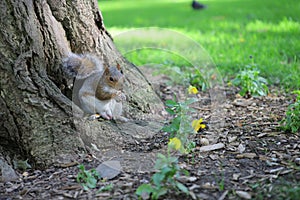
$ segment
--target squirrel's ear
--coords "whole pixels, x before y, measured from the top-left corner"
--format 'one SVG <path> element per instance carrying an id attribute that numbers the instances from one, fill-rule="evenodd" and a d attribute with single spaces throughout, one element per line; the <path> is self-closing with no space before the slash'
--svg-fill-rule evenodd
<path id="1" fill-rule="evenodd" d="M 120 70 L 121 68 L 120 64 L 118 62 L 117 64 L 117 69 Z"/>

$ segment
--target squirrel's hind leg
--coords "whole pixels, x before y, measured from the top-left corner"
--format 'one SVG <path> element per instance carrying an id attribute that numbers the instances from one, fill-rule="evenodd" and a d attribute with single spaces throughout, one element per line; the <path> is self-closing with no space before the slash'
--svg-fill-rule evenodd
<path id="1" fill-rule="evenodd" d="M 109 101 L 102 101 L 98 100 L 95 96 L 88 94 L 83 94 L 80 99 L 82 109 L 86 112 L 92 114 L 100 114 L 102 118 L 109 120 L 111 120 L 113 117 L 111 106 L 111 102 Z"/>
<path id="2" fill-rule="evenodd" d="M 113 115 L 113 119 L 117 121 L 126 122 L 128 122 L 128 119 L 127 118 L 122 116 L 122 102 L 115 102 L 117 101 L 114 102 L 115 106 L 114 104 Z"/>

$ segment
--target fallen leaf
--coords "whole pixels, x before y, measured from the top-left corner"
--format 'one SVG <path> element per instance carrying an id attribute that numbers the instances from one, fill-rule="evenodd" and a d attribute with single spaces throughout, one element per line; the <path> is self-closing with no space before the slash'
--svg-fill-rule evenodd
<path id="1" fill-rule="evenodd" d="M 284 168 L 285 167 L 281 167 L 273 169 L 272 169 L 266 172 L 271 173 L 276 173 L 283 170 Z"/>
<path id="2" fill-rule="evenodd" d="M 239 154 L 235 157 L 240 159 L 241 158 L 248 158 L 252 159 L 258 156 L 254 153 L 244 153 L 243 154 Z"/>
<path id="3" fill-rule="evenodd" d="M 267 133 L 262 133 L 256 136 L 259 138 L 263 137 L 269 134 Z"/>
<path id="4" fill-rule="evenodd" d="M 246 107 L 252 104 L 252 101 L 240 98 L 239 99 L 235 99 L 233 103 L 232 104 L 236 106 Z"/>
<path id="5" fill-rule="evenodd" d="M 212 160 L 216 160 L 219 159 L 219 155 L 211 154 L 213 155 L 209 155 L 209 156 Z"/>
<path id="6" fill-rule="evenodd" d="M 198 186 L 200 185 L 194 184 L 190 187 L 189 188 L 190 191 L 197 189 L 200 189 L 202 187 Z"/>
<path id="7" fill-rule="evenodd" d="M 227 195 L 229 191 L 227 190 L 217 199 L 220 200 L 224 200 Z"/>
<path id="8" fill-rule="evenodd" d="M 216 143 L 218 144 L 209 145 L 200 147 L 200 152 L 212 151 L 215 150 L 220 149 L 225 147 L 226 146 L 222 143 Z"/>

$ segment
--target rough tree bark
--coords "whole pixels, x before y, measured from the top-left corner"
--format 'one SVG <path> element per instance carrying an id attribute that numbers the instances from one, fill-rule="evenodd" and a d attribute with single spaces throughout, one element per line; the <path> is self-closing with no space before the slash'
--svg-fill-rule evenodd
<path id="1" fill-rule="evenodd" d="M 102 16 L 98 8 L 96 0 L 78 0 L 74 1 L 64 0 L 1 0 L 0 5 L 0 86 L 0 149 L 2 153 L 29 159 L 30 163 L 37 167 L 46 167 L 53 164 L 69 162 L 77 158 L 78 154 L 95 145 L 101 150 L 107 149 L 112 146 L 121 148 L 121 144 L 134 141 L 135 139 L 148 137 L 158 131 L 159 123 L 157 123 L 159 117 L 156 113 L 163 109 L 162 104 L 140 72 L 131 64 L 126 61 L 116 49 L 110 36 L 105 29 Z M 125 104 L 125 115 L 130 118 L 131 122 L 124 124 L 118 124 L 108 121 L 86 121 L 74 118 L 73 113 L 77 106 L 72 106 L 71 97 L 72 90 L 68 86 L 68 82 L 61 69 L 61 59 L 70 51 L 78 53 L 87 52 L 93 52 L 101 58 L 108 64 L 121 63 L 125 70 L 126 80 L 126 95 L 128 100 Z"/>

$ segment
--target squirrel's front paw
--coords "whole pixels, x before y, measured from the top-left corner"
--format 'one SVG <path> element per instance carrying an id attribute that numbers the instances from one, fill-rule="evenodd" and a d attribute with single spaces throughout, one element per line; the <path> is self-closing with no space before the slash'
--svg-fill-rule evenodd
<path id="1" fill-rule="evenodd" d="M 126 99 L 126 98 L 125 94 L 120 91 L 118 91 L 116 95 L 115 100 L 118 102 L 125 101 Z"/>
<path id="2" fill-rule="evenodd" d="M 90 115 L 87 119 L 91 121 L 93 121 L 100 118 L 100 115 L 98 114 L 94 114 Z"/>
<path id="3" fill-rule="evenodd" d="M 110 109 L 106 109 L 101 112 L 100 113 L 101 117 L 108 120 L 111 120 L 113 117 L 112 113 Z"/>

